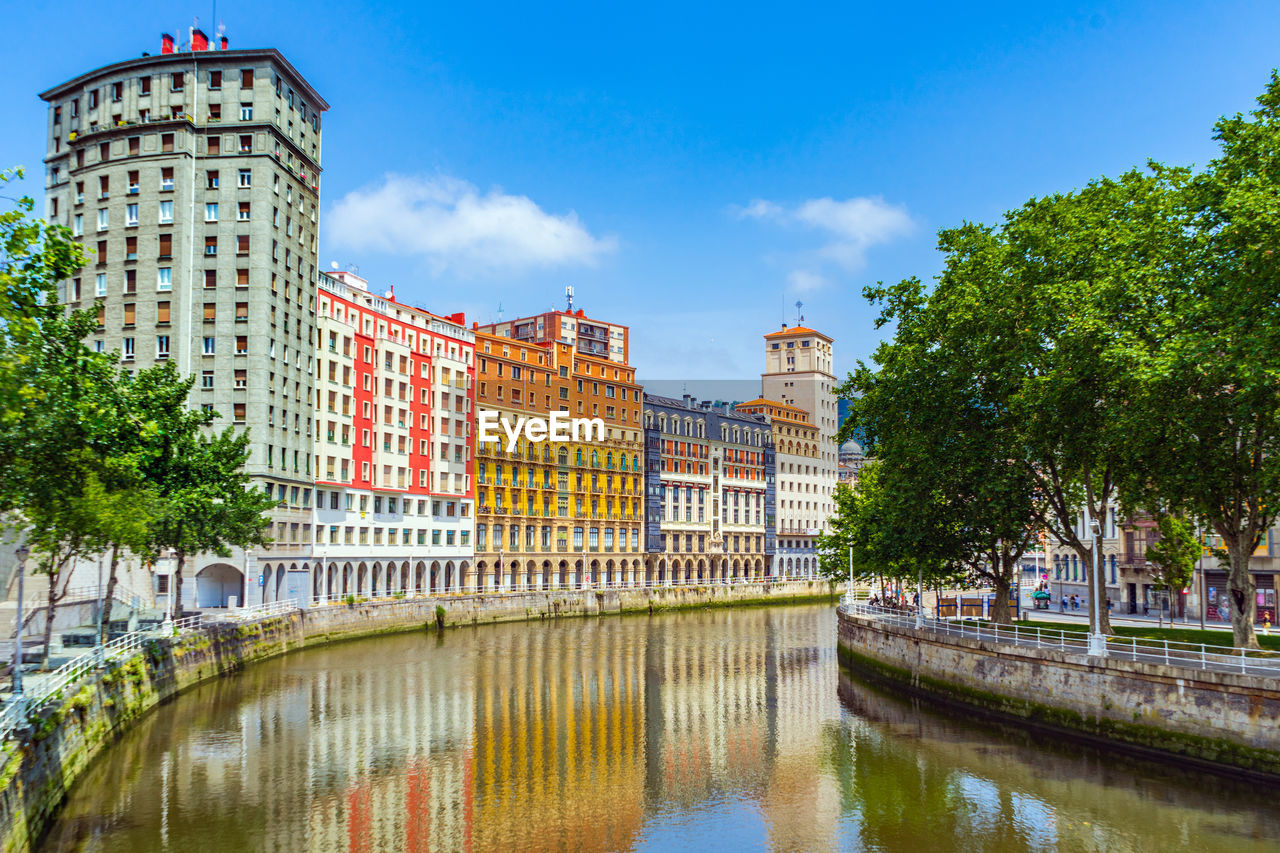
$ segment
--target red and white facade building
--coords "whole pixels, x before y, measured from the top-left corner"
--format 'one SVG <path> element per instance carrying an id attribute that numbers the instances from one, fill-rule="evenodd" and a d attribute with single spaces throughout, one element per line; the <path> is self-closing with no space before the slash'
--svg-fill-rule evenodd
<path id="1" fill-rule="evenodd" d="M 318 276 L 314 465 L 315 477 L 313 601 L 335 598 L 422 594 L 460 589 L 474 559 L 473 419 L 476 362 L 474 336 L 460 313 L 445 318 L 370 292 L 367 282 L 350 272 L 335 272 Z"/>

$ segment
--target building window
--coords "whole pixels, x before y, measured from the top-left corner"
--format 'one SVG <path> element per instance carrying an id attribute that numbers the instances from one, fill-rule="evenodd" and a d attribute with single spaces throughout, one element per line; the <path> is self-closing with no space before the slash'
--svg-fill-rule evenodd
<path id="1" fill-rule="evenodd" d="M 250 210 L 251 212 L 250 202 L 246 201 L 238 202 L 237 213 L 237 221 L 248 221 L 250 218 Z"/>
<path id="2" fill-rule="evenodd" d="M 159 204 L 159 224 L 172 224 L 173 220 L 173 201 L 161 201 Z"/>
<path id="3" fill-rule="evenodd" d="M 83 236 L 83 214 L 75 214 L 73 218 L 73 236 L 78 237 Z"/>
<path id="4" fill-rule="evenodd" d="M 125 337 L 122 339 L 123 347 L 123 356 L 124 360 L 134 360 L 134 337 Z"/>
<path id="5" fill-rule="evenodd" d="M 239 135 L 239 153 L 252 153 L 252 135 L 248 134 Z"/>
<path id="6" fill-rule="evenodd" d="M 206 257 L 217 256 L 217 236 L 207 236 L 205 239 L 205 246 L 204 253 Z"/>
<path id="7" fill-rule="evenodd" d="M 244 88 L 249 89 L 253 87 L 254 79 L 254 69 L 241 69 L 241 87 Z"/>
<path id="8" fill-rule="evenodd" d="M 206 173 L 206 189 L 217 189 L 219 186 L 219 172 L 216 170 L 208 170 Z"/>
<path id="9" fill-rule="evenodd" d="M 203 355 L 214 355 L 216 346 L 216 338 L 212 336 L 205 336 L 203 339 Z"/>
<path id="10" fill-rule="evenodd" d="M 205 208 L 205 222 L 218 222 L 218 203 L 206 203 Z"/>
<path id="11" fill-rule="evenodd" d="M 98 273 L 95 278 L 95 297 L 102 297 L 106 296 L 107 283 L 106 282 L 106 275 L 103 273 Z"/>
<path id="12" fill-rule="evenodd" d="M 221 140 L 220 136 L 212 135 L 207 137 L 207 154 L 210 156 L 215 156 L 220 155 L 220 144 Z"/>
<path id="13" fill-rule="evenodd" d="M 244 423 L 246 415 L 246 404 L 242 402 L 237 402 L 233 404 L 233 419 L 235 423 Z"/>
<path id="14" fill-rule="evenodd" d="M 126 205 L 126 227 L 138 227 L 138 204 L 134 203 Z"/>
<path id="15" fill-rule="evenodd" d="M 253 118 L 253 109 L 252 105 L 241 104 L 240 109 L 240 119 L 243 121 L 251 121 Z"/>
<path id="16" fill-rule="evenodd" d="M 174 145 L 175 135 L 172 133 L 165 133 L 161 135 L 161 151 L 164 153 L 170 153 L 174 151 Z M 172 173 L 172 168 L 168 167 L 163 167 L 161 171 L 170 173 L 167 185 L 162 184 L 162 190 L 173 190 Z"/>
<path id="17" fill-rule="evenodd" d="M 182 92 L 184 89 L 184 72 L 176 72 L 171 75 L 171 91 L 176 92 Z"/>
<path id="18" fill-rule="evenodd" d="M 157 335 L 156 359 L 168 359 L 170 352 L 170 339 L 168 335 Z"/>
<path id="19" fill-rule="evenodd" d="M 157 324 L 170 324 L 171 303 L 168 301 L 159 301 L 157 304 Z"/>
<path id="20" fill-rule="evenodd" d="M 172 290 L 172 268 L 166 267 L 162 267 L 157 270 L 158 277 L 157 282 L 157 289 L 160 291 L 168 291 Z"/>
<path id="21" fill-rule="evenodd" d="M 252 174 L 250 169 L 240 169 L 238 172 L 238 186 L 242 188 L 247 188 L 252 186 Z"/>
<path id="22" fill-rule="evenodd" d="M 107 230 L 109 226 L 109 209 L 99 209 L 97 212 L 97 230 L 102 231 Z"/>
<path id="23" fill-rule="evenodd" d="M 215 289 L 217 285 L 217 272 L 213 269 L 207 269 L 204 271 L 205 279 L 204 285 L 206 289 Z"/>
<path id="24" fill-rule="evenodd" d="M 209 90 L 220 90 L 222 86 L 222 72 L 219 70 L 211 70 L 209 73 Z"/>

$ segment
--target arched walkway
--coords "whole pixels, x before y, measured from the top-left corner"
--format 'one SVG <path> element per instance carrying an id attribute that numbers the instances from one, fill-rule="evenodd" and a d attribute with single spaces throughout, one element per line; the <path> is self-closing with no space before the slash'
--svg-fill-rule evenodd
<path id="1" fill-rule="evenodd" d="M 216 563 L 205 567 L 198 572 L 195 579 L 195 605 L 200 608 L 224 608 L 229 606 L 232 599 L 239 605 L 244 604 L 244 574 L 238 569 L 226 563 Z"/>

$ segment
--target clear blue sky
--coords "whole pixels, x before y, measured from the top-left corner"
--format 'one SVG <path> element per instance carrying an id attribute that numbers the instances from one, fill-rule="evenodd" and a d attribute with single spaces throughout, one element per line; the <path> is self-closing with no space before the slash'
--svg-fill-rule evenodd
<path id="1" fill-rule="evenodd" d="M 791 303 L 802 298 L 807 322 L 835 336 L 840 373 L 871 353 L 879 336 L 859 292 L 865 283 L 936 273 L 935 231 L 965 219 L 990 220 L 1032 195 L 1068 189 L 1152 157 L 1173 163 L 1203 163 L 1212 156 L 1211 126 L 1218 115 L 1249 109 L 1280 56 L 1280 4 L 1273 2 L 1039 2 L 906 4 L 540 4 L 271 2 L 221 1 L 216 8 L 234 47 L 277 46 L 330 102 L 323 140 L 321 263 L 356 264 L 378 289 L 394 283 L 399 299 L 488 321 L 560 306 L 564 284 L 575 284 L 579 308 L 633 328 L 632 353 L 643 377 L 746 378 L 761 369 L 760 334 L 795 316 Z M 0 164 L 24 164 L 39 174 L 45 112 L 35 93 L 90 68 L 158 49 L 160 31 L 185 31 L 193 15 L 211 32 L 211 3 L 100 2 L 69 14 L 66 4 L 20 3 L 6 12 L 6 68 L 0 94 Z"/>

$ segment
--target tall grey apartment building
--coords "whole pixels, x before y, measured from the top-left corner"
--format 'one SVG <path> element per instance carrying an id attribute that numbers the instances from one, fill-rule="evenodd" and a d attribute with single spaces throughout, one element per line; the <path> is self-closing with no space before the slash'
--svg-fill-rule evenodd
<path id="1" fill-rule="evenodd" d="M 278 499 L 270 548 L 226 559 L 204 554 L 187 569 L 183 605 L 213 606 L 258 601 L 258 574 L 285 571 L 304 596 L 311 549 L 313 350 L 316 301 L 321 115 L 329 106 L 277 49 L 229 50 L 224 37 L 216 47 L 195 29 L 185 46 L 164 35 L 160 53 L 119 62 L 88 72 L 39 94 L 49 104 L 46 167 L 47 220 L 70 227 L 89 257 L 79 276 L 63 284 L 62 299 L 75 309 L 98 305 L 99 324 L 89 346 L 117 353 L 131 370 L 171 360 L 182 374 L 197 376 L 191 403 L 220 412 L 219 428 L 228 423 L 253 430 L 250 474 Z M 167 568 L 161 565 L 154 579 L 161 603 L 167 600 Z"/>

